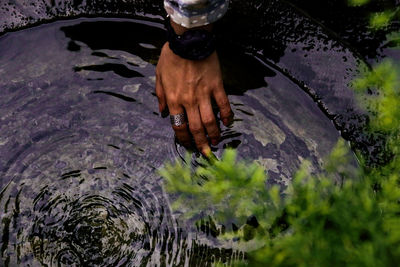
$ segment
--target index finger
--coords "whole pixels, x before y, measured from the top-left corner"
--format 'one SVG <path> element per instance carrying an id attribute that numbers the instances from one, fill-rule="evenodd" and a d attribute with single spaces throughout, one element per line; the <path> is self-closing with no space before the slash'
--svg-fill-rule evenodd
<path id="1" fill-rule="evenodd" d="M 186 109 L 189 125 L 190 132 L 191 132 L 195 141 L 196 145 L 196 146 L 201 153 L 206 156 L 210 156 L 211 152 L 206 135 L 205 136 L 205 131 L 201 121 L 200 112 L 197 106 L 192 107 L 194 106 L 186 108 Z"/>

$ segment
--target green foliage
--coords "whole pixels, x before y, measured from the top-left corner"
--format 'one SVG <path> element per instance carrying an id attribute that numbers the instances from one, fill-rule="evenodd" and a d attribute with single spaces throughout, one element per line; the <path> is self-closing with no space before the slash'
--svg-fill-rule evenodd
<path id="1" fill-rule="evenodd" d="M 398 49 L 400 46 L 400 32 L 394 32 L 392 33 L 391 33 L 386 36 L 387 40 L 387 43 L 388 47 Z"/>
<path id="2" fill-rule="evenodd" d="M 208 162 L 204 161 L 202 166 L 191 172 L 189 167 L 177 162 L 173 165 L 167 165 L 161 174 L 166 178 L 166 190 L 181 194 L 175 203 L 175 208 L 189 207 L 193 212 L 190 216 L 201 213 L 205 216 L 213 216 L 217 221 L 226 223 L 232 221 L 240 223 L 242 231 L 231 231 L 221 238 L 239 237 L 245 249 L 247 244 L 254 249 L 254 243 L 248 242 L 249 238 L 246 236 L 253 227 L 252 236 L 258 247 L 247 253 L 249 266 L 316 266 L 349 264 L 359 266 L 392 266 L 400 260 L 400 222 L 398 201 L 400 197 L 397 174 L 381 182 L 379 193 L 374 189 L 367 174 L 355 169 L 349 162 L 349 151 L 344 142 L 340 141 L 327 161 L 325 174 L 317 177 L 310 176 L 307 161 L 296 175 L 291 186 L 284 192 L 285 198 L 281 197 L 277 187 L 266 189 L 264 182 L 264 170 L 259 166 L 235 161 L 235 151 L 227 150 L 221 161 Z M 345 180 L 341 187 L 334 183 L 333 175 L 337 175 L 337 170 L 344 176 L 353 178 Z M 246 225 L 246 219 L 251 215 L 255 215 L 259 224 L 258 227 Z"/>
<path id="3" fill-rule="evenodd" d="M 399 107 L 400 99 L 400 72 L 398 67 L 392 62 L 387 60 L 383 62 L 371 70 L 372 71 L 365 72 L 357 79 L 353 82 L 353 86 L 361 93 L 365 92 L 367 89 L 371 89 L 376 93 L 368 97 L 364 104 L 364 106 L 372 111 L 370 114 L 372 116 L 371 121 L 372 130 L 376 130 L 383 131 L 388 134 L 397 134 L 399 130 L 400 120 L 400 111 Z"/>
<path id="4" fill-rule="evenodd" d="M 380 28 L 387 27 L 392 19 L 393 15 L 392 12 L 388 11 L 386 11 L 384 12 L 376 13 L 371 16 L 370 21 L 370 25 L 374 28 L 378 29 Z"/>
<path id="5" fill-rule="evenodd" d="M 265 190 L 265 175 L 264 170 L 255 163 L 236 162 L 236 151 L 228 149 L 223 156 L 222 160 L 201 161 L 200 166 L 193 171 L 186 165 L 177 160 L 174 165 L 168 164 L 160 171 L 166 181 L 165 186 L 166 190 L 171 193 L 179 193 L 179 197 L 173 202 L 173 207 L 180 207 L 184 204 L 188 211 L 185 215 L 187 219 L 201 213 L 205 216 L 212 216 L 220 222 L 227 223 L 243 224 L 249 216 L 254 215 L 259 216 L 267 212 L 275 211 L 280 202 L 279 189 L 275 187 L 271 189 L 272 195 Z M 190 158 L 187 158 L 186 162 L 190 162 Z"/>
<path id="6" fill-rule="evenodd" d="M 370 0 L 348 0 L 348 4 L 351 6 L 361 6 L 366 4 L 370 2 Z"/>
<path id="7" fill-rule="evenodd" d="M 370 17 L 370 25 L 373 29 L 378 30 L 389 26 L 391 22 L 395 19 L 399 17 L 400 11 L 399 7 L 393 10 L 386 10 L 382 12 L 373 13 Z"/>
<path id="8" fill-rule="evenodd" d="M 373 29 L 378 30 L 386 27 L 395 19 L 399 17 L 400 12 L 400 8 L 391 8 L 393 9 L 388 9 L 381 12 L 376 12 L 371 14 L 370 17 L 370 25 Z M 374 1 L 368 0 L 348 0 L 348 4 L 349 6 L 358 7 L 364 6 Z"/>
<path id="9" fill-rule="evenodd" d="M 357 79 L 352 84 L 358 92 L 358 94 L 362 94 L 364 98 L 363 104 L 365 108 L 369 110 L 371 131 L 384 133 L 387 139 L 386 146 L 386 150 L 393 155 L 392 160 L 386 165 L 379 168 L 370 170 L 370 178 L 377 182 L 381 176 L 389 177 L 400 172 L 400 66 L 391 61 L 387 60 L 374 67 L 371 71 L 365 72 Z M 369 89 L 374 92 L 366 97 L 365 89 Z"/>
<path id="10" fill-rule="evenodd" d="M 186 219 L 211 218 L 218 222 L 227 226 L 234 224 L 241 228 L 237 231 L 236 227 L 230 228 L 220 238 L 240 240 L 241 248 L 247 252 L 246 263 L 251 266 L 397 266 L 400 261 L 400 92 L 400 66 L 390 61 L 384 61 L 371 70 L 365 71 L 353 83 L 361 103 L 370 114 L 370 131 L 383 133 L 387 138 L 387 149 L 392 155 L 392 160 L 385 165 L 373 168 L 366 166 L 360 157 L 359 167 L 352 163 L 350 150 L 344 141 L 340 141 L 325 162 L 324 172 L 316 176 L 309 173 L 309 164 L 305 161 L 295 176 L 290 186 L 283 191 L 277 187 L 267 188 L 265 171 L 255 163 L 236 161 L 236 151 L 227 150 L 221 160 L 202 161 L 200 166 L 193 170 L 179 161 L 172 164 L 166 164 L 161 173 L 165 180 L 165 189 L 176 197 L 172 207 L 181 210 L 187 210 Z M 383 16 L 374 18 L 372 24 L 380 27 L 387 24 L 396 13 L 387 17 Z M 369 1 L 351 0 L 354 5 L 364 4 Z M 338 175 L 342 180 L 341 184 L 336 182 Z"/>

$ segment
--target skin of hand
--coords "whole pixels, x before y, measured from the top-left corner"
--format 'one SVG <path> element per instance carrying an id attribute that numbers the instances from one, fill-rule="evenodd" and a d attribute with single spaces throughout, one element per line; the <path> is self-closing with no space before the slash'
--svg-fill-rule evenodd
<path id="1" fill-rule="evenodd" d="M 188 122 L 178 127 L 172 126 L 179 141 L 186 147 L 190 147 L 191 143 L 191 138 L 190 133 L 192 134 L 198 149 L 204 156 L 211 156 L 211 151 L 206 134 L 213 145 L 217 145 L 220 140 L 220 131 L 212 109 L 211 98 L 214 98 L 218 106 L 220 113 L 220 119 L 226 127 L 231 124 L 233 120 L 233 115 L 228 98 L 224 89 L 219 61 L 216 51 L 205 59 L 193 61 L 182 58 L 174 53 L 170 48 L 168 42 L 163 46 L 156 70 L 156 94 L 158 98 L 160 112 L 168 108 L 171 115 L 186 113 Z"/>

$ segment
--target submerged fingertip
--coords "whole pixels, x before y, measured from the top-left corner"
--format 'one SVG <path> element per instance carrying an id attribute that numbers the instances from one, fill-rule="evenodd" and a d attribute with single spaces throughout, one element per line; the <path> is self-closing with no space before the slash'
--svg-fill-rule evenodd
<path id="1" fill-rule="evenodd" d="M 210 147 L 207 145 L 208 146 L 204 146 L 201 150 L 201 152 L 205 157 L 209 158 L 213 155 Z"/>

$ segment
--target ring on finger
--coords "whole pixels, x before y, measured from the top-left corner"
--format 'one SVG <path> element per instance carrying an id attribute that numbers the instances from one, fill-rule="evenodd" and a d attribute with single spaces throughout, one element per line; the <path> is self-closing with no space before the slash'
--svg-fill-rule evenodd
<path id="1" fill-rule="evenodd" d="M 186 120 L 186 116 L 183 112 L 182 114 L 170 115 L 170 117 L 171 125 L 174 126 L 178 127 L 181 126 L 187 122 Z"/>

